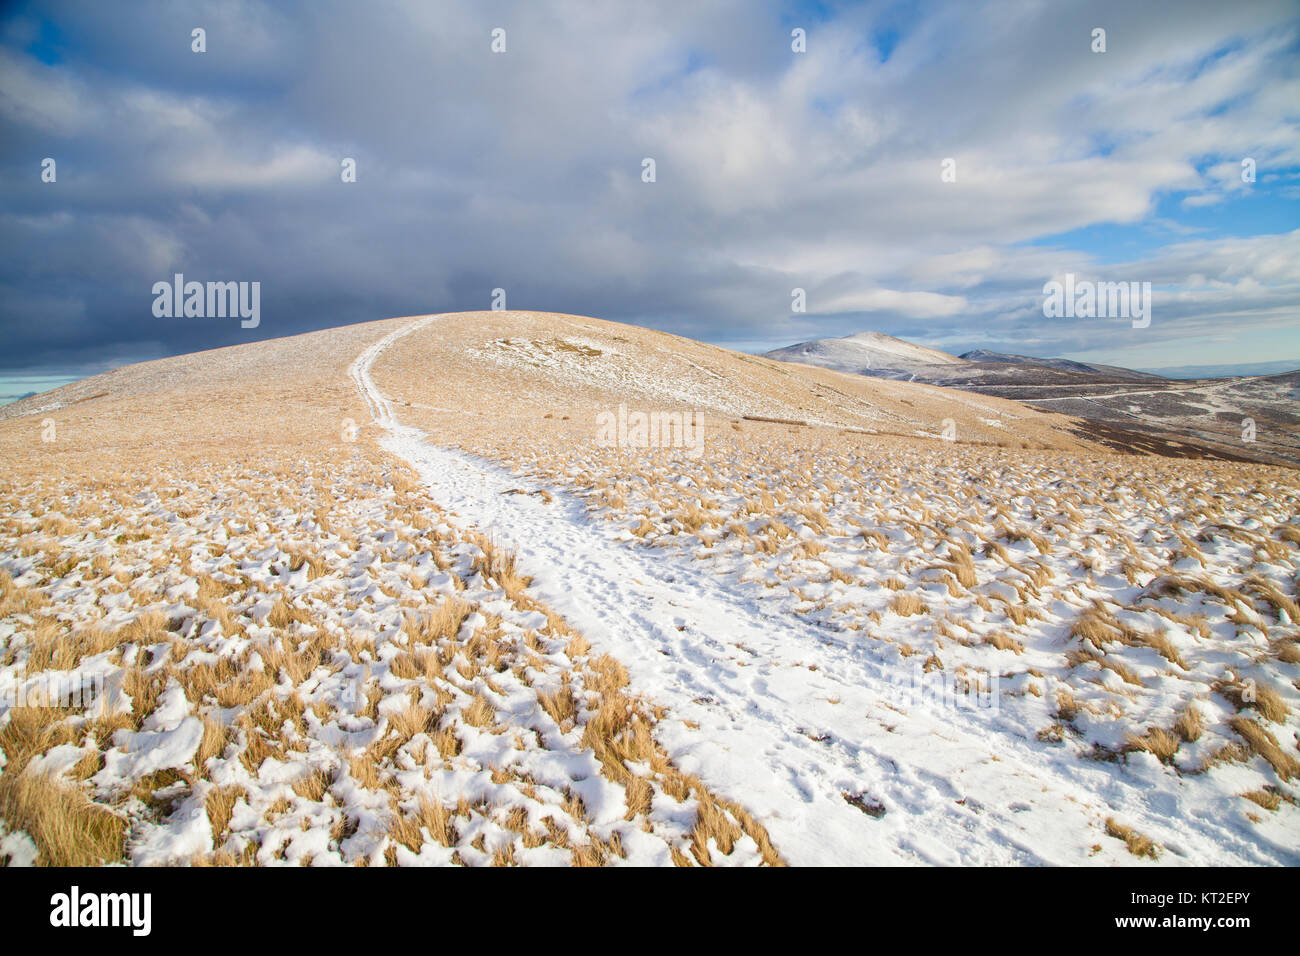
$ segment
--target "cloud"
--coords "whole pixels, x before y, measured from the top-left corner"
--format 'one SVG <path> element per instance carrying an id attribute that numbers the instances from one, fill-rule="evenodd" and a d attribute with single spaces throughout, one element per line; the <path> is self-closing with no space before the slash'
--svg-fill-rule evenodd
<path id="1" fill-rule="evenodd" d="M 925 292 L 911 292 L 878 288 L 837 296 L 811 310 L 815 314 L 819 313 L 832 314 L 850 312 L 862 312 L 885 311 L 904 316 L 927 318 L 951 316 L 964 312 L 968 307 L 966 300 L 959 296 L 951 296 Z"/>
<path id="2" fill-rule="evenodd" d="M 1217 321 L 1276 328 L 1295 319 L 1295 235 L 1225 234 L 1193 217 L 1210 208 L 1229 225 L 1242 203 L 1288 199 L 1300 158 L 1293 103 L 1300 101 L 1296 14 L 1287 2 L 1104 4 L 998 3 L 856 4 L 811 19 L 804 8 L 724 2 L 609 6 L 535 2 L 433 5 L 410 0 L 372 9 L 338 0 L 282 5 L 248 1 L 181 8 L 158 0 L 122 11 L 97 5 L 18 5 L 0 25 L 0 167 L 10 188 L 0 200 L 5 239 L 0 275 L 10 367 L 74 356 L 185 351 L 395 314 L 487 307 L 492 288 L 506 287 L 511 307 L 581 312 L 755 348 L 876 327 L 944 347 L 1130 350 L 1132 330 L 1043 325 L 1041 284 L 1059 272 L 1148 280 L 1161 286 L 1148 342 L 1182 340 Z M 149 285 L 175 271 L 199 278 L 262 281 L 264 321 L 255 332 L 217 323 L 160 324 L 151 318 Z M 1102 224 L 1161 236 L 1123 263 L 1051 238 Z M 46 22 L 59 41 L 48 57 L 32 49 Z M 1240 183 L 1240 159 L 1249 154 L 1260 166 L 1257 184 Z M 896 26 L 899 39 L 886 58 L 871 36 Z M 793 287 L 809 290 L 809 315 L 790 314 Z M 1091 28 L 1106 23 L 1108 52 L 1090 52 Z M 41 157 L 58 159 L 58 183 L 39 181 Z M 790 51 L 791 26 L 808 29 L 808 53 Z M 190 29 L 207 29 L 208 54 L 190 52 Z M 490 29 L 507 29 L 507 53 L 490 53 Z M 357 159 L 357 183 L 340 182 L 341 158 Z M 941 181 L 944 158 L 957 159 L 957 182 Z M 643 158 L 656 159 L 656 182 L 641 182 Z"/>

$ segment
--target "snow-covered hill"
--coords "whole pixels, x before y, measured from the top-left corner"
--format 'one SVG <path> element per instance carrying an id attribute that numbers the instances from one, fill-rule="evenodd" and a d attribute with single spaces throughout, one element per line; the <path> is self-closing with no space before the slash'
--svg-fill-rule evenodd
<path id="1" fill-rule="evenodd" d="M 766 357 L 781 361 L 800 362 L 838 371 L 882 377 L 903 377 L 931 366 L 965 366 L 965 360 L 945 352 L 914 344 L 879 332 L 868 331 L 845 337 L 813 340 L 766 353 Z"/>
<path id="2" fill-rule="evenodd" d="M 993 396 L 777 362 L 625 325 L 551 313 L 487 312 L 398 319 L 160 360 L 82 381 L 8 407 L 0 427 L 0 864 L 739 864 L 1294 864 L 1300 861 L 1299 485 L 1294 469 L 1113 454 L 1080 434 L 1082 421 Z M 1294 376 L 1188 391 L 1188 414 L 1295 393 Z M 982 366 L 880 336 L 856 337 L 860 348 L 958 377 Z M 1184 415 L 1149 385 L 1127 381 L 1107 401 Z M 98 710 L 37 706 L 86 685 Z M 1297 424 L 1259 418 L 1262 437 Z"/>

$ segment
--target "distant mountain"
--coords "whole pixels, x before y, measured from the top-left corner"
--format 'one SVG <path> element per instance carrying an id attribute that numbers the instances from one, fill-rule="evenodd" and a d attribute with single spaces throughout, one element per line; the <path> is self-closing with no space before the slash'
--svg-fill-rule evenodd
<path id="1" fill-rule="evenodd" d="M 968 364 L 964 359 L 938 350 L 918 345 L 878 332 L 864 332 L 840 338 L 813 340 L 765 353 L 766 357 L 781 361 L 798 362 L 840 371 L 877 377 L 904 377 L 930 367 L 959 367 Z"/>
<path id="2" fill-rule="evenodd" d="M 1060 358 L 1041 358 L 979 349 L 964 353 L 959 357 L 971 362 L 988 363 L 1017 364 L 1044 367 L 1092 375 L 1103 375 L 1139 379 L 1164 377 L 1158 374 L 1106 365 L 1084 363 Z"/>
<path id="3" fill-rule="evenodd" d="M 885 378 L 906 379 L 962 387 L 985 385 L 1059 384 L 1076 381 L 1078 377 L 1105 382 L 1158 381 L 1160 376 L 1124 368 L 1088 364 L 1060 358 L 1042 358 L 978 349 L 957 356 L 935 349 L 918 345 L 878 332 L 863 332 L 844 337 L 813 340 L 764 353 L 768 358 L 814 365 L 839 371 Z"/>
<path id="4" fill-rule="evenodd" d="M 983 349 L 978 349 L 962 353 L 960 357 L 968 361 L 977 362 L 987 362 L 1013 364 L 1037 364 L 1083 372 L 1089 372 L 1093 370 L 1086 364 L 1063 359 L 1045 359 L 1006 353 L 1001 353 Z"/>
<path id="5" fill-rule="evenodd" d="M 1020 401 L 1044 411 L 1061 413 L 1090 423 L 1078 433 L 1125 449 L 1140 448 L 1157 452 L 1300 465 L 1300 372 L 1221 378 L 1241 366 L 1207 366 L 1143 371 L 1058 358 L 1042 358 L 978 349 L 956 356 L 873 331 L 844 337 L 815 340 L 767 352 L 766 358 L 824 367 L 842 372 L 935 385 Z M 1294 368 L 1295 363 L 1260 363 L 1260 372 Z M 1249 439 L 1243 422 L 1255 423 Z"/>

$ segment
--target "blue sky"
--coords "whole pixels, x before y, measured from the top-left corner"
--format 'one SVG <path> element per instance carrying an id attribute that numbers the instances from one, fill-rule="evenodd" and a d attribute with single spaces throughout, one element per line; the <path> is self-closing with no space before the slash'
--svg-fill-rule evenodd
<path id="1" fill-rule="evenodd" d="M 743 0 L 602 6 L 535 1 L 438 4 L 401 0 L 362 5 L 336 0 L 68 4 L 11 3 L 0 18 L 0 236 L 1 394 L 31 391 L 14 376 L 75 377 L 134 361 L 393 315 L 488 308 L 493 288 L 507 289 L 507 306 L 579 313 L 646 325 L 748 351 L 873 329 L 953 352 L 982 348 L 1151 368 L 1300 359 L 1300 17 L 1290 0 L 1148 2 L 754 3 Z M 179 271 L 192 279 L 262 282 L 262 324 L 250 331 L 235 321 L 154 319 L 151 286 Z M 1042 286 L 1070 272 L 1083 279 L 1152 283 L 1152 325 L 1142 330 L 1121 319 L 1045 319 Z M 357 160 L 358 182 L 340 181 L 342 158 Z M 493 28 L 507 30 L 507 52 L 490 52 Z M 206 29 L 207 52 L 191 51 L 191 29 Z M 57 160 L 57 182 L 41 182 L 43 158 Z M 807 312 L 791 312 L 792 289 L 805 290 Z M 643 158 L 656 160 L 656 182 L 641 182 Z M 807 52 L 791 50 L 792 29 L 806 31 Z M 1256 161 L 1255 183 L 1240 180 L 1244 157 Z M 1095 28 L 1106 29 L 1107 51 L 1091 50 Z M 956 181 L 940 178 L 946 158 L 956 160 Z"/>
<path id="2" fill-rule="evenodd" d="M 1043 236 L 1026 243 L 1032 246 L 1072 248 L 1087 254 L 1097 263 L 1122 262 L 1154 254 L 1180 234 L 1207 239 L 1221 239 L 1286 233 L 1300 227 L 1300 169 L 1292 167 L 1270 175 L 1268 181 L 1255 183 L 1250 189 L 1227 197 L 1212 206 L 1186 206 L 1186 200 L 1198 194 L 1182 190 L 1156 196 L 1152 214 L 1135 223 L 1099 223 L 1057 234 Z"/>

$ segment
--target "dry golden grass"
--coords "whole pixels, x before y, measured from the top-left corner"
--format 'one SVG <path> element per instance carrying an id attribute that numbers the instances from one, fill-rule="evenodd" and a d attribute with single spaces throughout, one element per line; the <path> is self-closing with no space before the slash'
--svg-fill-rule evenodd
<path id="1" fill-rule="evenodd" d="M 922 593 L 906 593 L 925 578 L 926 557 L 900 557 L 889 553 L 893 540 L 903 552 L 916 545 L 926 554 L 941 557 L 946 588 L 929 586 L 923 597 L 935 608 L 931 622 L 920 615 L 932 613 L 928 607 L 904 615 L 913 619 L 890 624 L 909 630 L 910 651 L 933 657 L 940 639 L 960 646 L 943 645 L 944 661 L 961 660 L 961 650 L 987 633 L 986 643 L 1006 652 L 1040 654 L 1035 611 L 1061 600 L 1079 606 L 1066 590 L 1078 579 L 1062 566 L 1081 532 L 1095 540 L 1086 557 L 1098 576 L 1124 573 L 1135 586 L 1166 570 L 1174 549 L 1199 561 L 1212 552 L 1196 534 L 1212 519 L 1226 525 L 1240 537 L 1226 536 L 1272 557 L 1294 555 L 1300 532 L 1265 515 L 1291 492 L 1273 484 L 1275 472 L 1204 465 L 1165 465 L 1099 453 L 1093 461 L 1022 451 L 1010 454 L 990 448 L 963 447 L 961 481 L 935 486 L 940 495 L 906 489 L 917 476 L 928 479 L 935 463 L 948 467 L 954 460 L 951 446 L 880 435 L 755 421 L 737 431 L 727 418 L 708 427 L 726 431 L 729 444 L 713 454 L 716 432 L 709 433 L 710 451 L 691 471 L 698 487 L 681 492 L 665 486 L 651 456 L 625 456 L 611 475 L 598 460 L 583 464 L 582 477 L 613 512 L 608 516 L 655 535 L 655 545 L 671 547 L 675 537 L 725 538 L 736 516 L 717 503 L 737 497 L 736 474 L 753 473 L 759 478 L 741 490 L 749 512 L 741 520 L 757 519 L 751 546 L 779 563 L 792 554 L 810 558 L 822 554 L 827 568 L 815 567 L 815 585 L 827 577 L 852 589 L 856 572 L 862 578 L 877 622 L 888 598 L 920 600 Z M 282 632 L 269 643 L 261 636 L 253 644 L 267 671 L 249 671 L 246 657 L 181 667 L 182 656 L 200 642 L 180 641 L 167 620 L 138 621 L 138 633 L 111 635 L 120 645 L 139 644 L 135 665 L 153 664 L 142 645 L 167 643 L 166 677 L 176 677 L 205 723 L 205 734 L 193 769 L 198 776 L 214 757 L 238 758 L 254 770 L 270 755 L 301 759 L 304 718 L 324 716 L 298 699 L 269 701 L 272 682 L 287 681 L 296 688 L 312 675 L 354 663 L 366 665 L 362 705 L 347 709 L 349 719 L 377 720 L 381 694 L 374 687 L 380 678 L 417 683 L 427 704 L 437 698 L 437 708 L 423 714 L 417 704 L 390 718 L 388 737 L 359 754 L 339 756 L 362 786 L 383 790 L 393 788 L 398 745 L 424 727 L 434 740 L 438 753 L 418 754 L 415 762 L 457 759 L 462 747 L 456 731 L 466 732 L 462 712 L 486 720 L 484 709 L 496 698 L 488 681 L 535 680 L 552 694 L 538 695 L 537 708 L 565 731 L 580 730 L 583 741 L 599 755 L 601 772 L 624 782 L 631 821 L 644 816 L 650 800 L 671 790 L 692 794 L 654 743 L 656 713 L 648 703 L 639 707 L 614 668 L 589 662 L 590 647 L 558 620 L 532 634 L 506 636 L 487 625 L 462 638 L 462 629 L 473 603 L 426 590 L 422 599 L 403 598 L 407 638 L 399 655 L 369 633 L 321 634 L 323 644 L 303 644 L 313 625 L 308 604 L 227 571 L 199 575 L 198 611 L 219 623 L 223 636 L 242 636 L 245 619 L 237 607 L 264 594 L 277 599 L 271 624 Z M 314 515 L 317 527 L 335 529 L 341 557 L 369 533 L 339 505 L 357 498 L 382 498 L 392 489 L 393 505 L 388 514 L 398 539 L 429 555 L 442 572 L 455 567 L 456 587 L 463 592 L 467 578 L 445 530 L 429 530 L 438 520 L 423 505 L 418 480 L 405 468 L 390 462 L 382 480 L 358 481 L 356 487 L 333 486 L 328 476 L 352 450 L 337 450 L 336 421 L 360 415 L 351 389 L 337 387 L 359 347 L 332 354 L 304 375 L 317 387 L 303 387 L 297 378 L 276 392 L 263 382 L 245 381 L 259 400 L 218 417 L 194 398 L 166 422 L 148 410 L 168 406 L 156 396 L 112 398 L 96 406 L 108 411 L 89 421 L 112 423 L 117 415 L 130 424 L 106 451 L 121 475 L 88 466 L 90 446 L 52 449 L 22 477 L 58 472 L 65 464 L 133 490 L 157 488 L 168 512 L 201 518 L 215 510 L 225 511 L 222 528 L 231 540 L 249 536 L 253 515 L 287 504 L 302 514 Z M 116 588 L 139 603 L 161 604 L 165 572 L 187 569 L 188 547 L 163 554 L 169 532 L 165 521 L 150 519 L 138 528 L 118 526 L 112 545 L 115 565 L 94 552 L 78 553 L 70 544 L 47 537 L 87 526 L 95 511 L 70 505 L 71 495 L 47 493 L 8 526 L 15 553 L 26 547 L 50 573 L 87 576 L 89 569 L 104 580 L 103 589 Z M 545 475 L 553 463 L 571 464 L 579 430 L 590 424 L 547 383 L 534 391 L 502 385 L 508 378 L 466 376 L 466 392 L 447 397 L 447 404 L 462 400 L 493 412 L 467 430 L 463 414 L 438 423 L 451 442 L 471 442 L 506 459 L 537 455 L 523 464 Z M 693 365 L 730 375 L 726 362 L 751 364 L 764 381 L 763 400 L 797 394 L 810 405 L 798 419 L 819 418 L 868 431 L 880 431 L 882 420 L 896 415 L 895 430 L 934 420 L 934 412 L 947 403 L 938 389 L 924 394 L 895 383 L 861 383 L 838 376 L 730 358 L 686 343 Z M 252 436 L 240 446 L 253 461 L 260 448 L 283 462 L 288 447 L 296 460 L 315 466 L 316 474 L 292 473 L 317 491 L 307 499 L 301 491 L 278 487 L 268 478 L 279 465 L 248 476 L 248 484 L 215 489 L 230 496 L 212 507 L 200 496 L 188 497 L 143 472 L 124 469 L 151 444 L 178 433 L 178 423 L 196 423 L 212 417 L 211 432 L 192 427 L 197 440 L 174 451 L 184 466 L 226 456 L 238 435 Z M 1142 701 L 1140 677 L 1152 672 L 1151 655 L 1141 650 L 1126 658 L 1127 647 L 1151 647 L 1177 667 L 1180 663 L 1174 641 L 1161 641 L 1162 632 L 1119 628 L 1107 613 L 1091 640 L 1082 634 L 1078 642 L 1095 655 L 1076 661 L 1089 667 L 1061 679 L 1073 683 L 1081 703 L 1056 701 L 1063 718 L 1086 705 L 1091 713 L 1107 713 L 1106 694 L 1114 698 L 1116 711 Z M 532 328 L 543 319 L 515 314 L 452 321 L 446 332 L 405 350 L 393 350 L 375 373 L 386 389 L 411 368 L 428 370 L 431 349 L 463 371 L 475 362 L 473 350 L 496 337 L 522 337 L 552 355 L 573 356 L 591 364 L 635 351 L 612 345 L 592 355 L 553 344 L 568 341 L 560 333 Z M 1035 514 L 1020 506 L 1005 489 L 1039 468 L 1060 473 L 1062 463 L 1078 467 L 1076 475 L 1104 490 L 1140 471 L 1134 483 L 1160 491 L 1151 495 L 1176 542 L 1155 548 L 1133 547 L 1123 527 L 1127 514 L 1097 510 L 1095 493 L 1068 480 L 1058 492 L 1040 483 L 1033 486 Z M 1166 575 L 1167 585 L 1152 584 L 1144 598 L 1156 599 L 1185 585 L 1199 597 L 1222 603 L 1242 599 L 1261 614 L 1280 617 L 1293 599 L 1268 582 L 1216 589 L 1191 576 Z M 673 850 L 675 862 L 699 862 L 694 847 L 712 847 L 712 862 L 719 862 L 720 847 L 736 843 L 735 828 L 748 832 L 738 812 L 720 810 L 723 799 L 714 794 L 696 826 L 700 838 Z M 290 570 L 306 568 L 313 583 L 341 563 L 319 540 L 294 532 L 252 542 L 259 549 L 273 543 L 290 556 Z M 529 606 L 526 578 L 520 577 L 511 560 L 488 542 L 475 567 L 520 607 Z M 101 748 L 109 747 L 113 730 L 138 726 L 165 684 L 140 671 L 129 676 L 141 698 L 129 721 L 114 718 L 95 722 L 87 728 Z M 1195 709 L 1179 716 L 1171 730 L 1152 728 L 1141 737 L 1154 752 L 1168 753 L 1169 744 L 1220 733 L 1220 727 L 1207 728 Z M 906 518 L 890 517 L 851 495 L 841 511 L 817 483 L 830 473 L 841 473 Z M 1086 447 L 1057 430 L 1053 419 L 1035 413 L 1011 426 L 1017 433 L 1012 443 L 1032 437 L 1073 452 Z M 837 546 L 792 534 L 796 514 L 811 528 L 861 541 L 865 555 L 856 567 L 825 551 Z M 95 635 L 68 641 L 48 635 L 35 663 L 71 662 L 104 639 Z M 0 609 L 15 613 L 38 613 L 44 608 L 40 591 L 20 588 L 0 577 Z M 1270 621 L 1270 659 L 1244 663 L 1242 667 L 1288 665 L 1297 653 L 1286 626 Z M 285 428 L 293 433 L 292 443 L 266 437 L 257 409 L 270 401 L 283 402 Z M 493 862 L 510 863 L 525 858 L 529 840 L 543 839 L 560 846 L 558 838 L 539 831 L 503 848 L 489 838 Z M 1236 498 L 1257 494 L 1264 527 L 1256 532 L 1234 527 Z M 614 841 L 591 841 L 575 837 L 576 854 L 586 861 L 610 861 L 621 855 Z M 401 582 L 423 589 L 424 578 L 405 569 L 376 584 L 379 594 L 394 598 L 403 593 Z M 1280 692 L 1254 706 L 1261 723 L 1289 720 L 1284 697 Z M 625 335 L 622 327 L 568 318 L 544 322 L 580 323 L 582 336 Z M 996 516 L 1000 538 L 972 550 L 953 536 L 979 541 L 989 515 Z M 1128 686 L 1100 688 L 1092 661 L 1126 676 Z M 214 706 L 238 708 L 241 718 L 229 732 L 212 719 Z M 1009 597 L 992 599 L 969 590 L 996 577 Z M 13 433 L 0 428 L 0 456 L 23 457 Z M 550 402 L 548 425 L 529 419 L 528 431 L 518 427 L 538 402 Z M 1206 502 L 1206 517 L 1173 518 L 1194 497 Z M 1139 499 L 1134 525 L 1152 526 L 1150 506 Z M 649 763 L 656 771 L 648 777 L 627 771 L 628 762 Z M 1135 729 L 1152 726 L 1145 713 L 1122 716 Z M 1223 759 L 1239 759 L 1246 746 L 1237 744 L 1219 749 Z M 981 428 L 977 417 L 961 415 L 961 434 Z M 542 453 L 551 436 L 563 439 L 553 460 Z M 1205 621 L 1186 625 L 1201 640 L 1211 639 Z M 8 667 L 30 648 L 4 648 Z M 1253 627 L 1253 615 L 1234 611 L 1239 628 Z M 1176 638 L 1195 665 L 1198 652 L 1186 638 Z M 438 414 L 423 409 L 412 413 L 426 427 Z M 882 577 L 897 596 L 875 591 L 871 583 Z M 1131 607 L 1110 606 L 1126 621 L 1138 607 L 1136 600 Z M 366 345 L 377 331 L 345 333 Z M 1204 684 L 1188 679 L 1188 696 L 1204 693 Z M 1288 748 L 1291 723 L 1274 731 Z M 1262 646 L 1252 633 L 1240 641 L 1241 647 Z M 453 659 L 475 683 L 461 684 Z M 824 604 L 813 610 L 831 618 L 837 610 Z M 1019 406 L 990 400 L 990 404 L 1014 412 Z M 309 798 L 318 785 L 299 782 Z M 1023 662 L 1007 658 L 1002 664 L 1012 670 Z M 638 480 L 650 484 L 647 494 L 637 492 Z M 475 394 L 487 380 L 492 394 Z M 1155 613 L 1177 614 L 1170 603 Z M 994 616 L 979 620 L 979 610 L 992 611 Z M 643 501 L 652 501 L 655 507 L 637 511 Z M 79 775 L 96 765 L 89 757 Z M 557 665 L 561 646 L 568 661 Z M 975 622 L 960 619 L 968 608 Z M 536 381 L 527 374 L 512 383 Z M 518 442 L 520 433 L 531 437 L 525 445 Z M 194 557 L 194 569 L 201 565 L 201 552 Z M 420 398 L 408 389 L 405 401 Z M 151 579 L 135 583 L 152 569 Z M 948 626 L 950 620 L 973 627 Z M 0 493 L 10 488 L 0 478 Z M 735 468 L 725 459 L 737 455 Z M 249 509 L 240 496 L 256 503 Z M 1174 739 L 1156 739 L 1156 731 Z M 341 837 L 349 825 L 339 822 Z M 1216 580 L 1244 580 L 1243 575 Z M 231 858 L 248 859 L 246 851 Z M 513 435 L 513 446 L 501 451 Z M 514 333 L 504 327 L 519 323 Z"/>
<path id="2" fill-rule="evenodd" d="M 93 627 L 70 631 L 62 623 L 46 618 L 40 618 L 33 632 L 31 648 L 26 665 L 27 674 L 32 675 L 45 670 L 68 671 L 75 669 L 86 658 L 95 656 L 113 648 L 124 640 L 124 631 L 114 635 Z"/>
<path id="3" fill-rule="evenodd" d="M 442 804 L 422 797 L 414 813 L 397 815 L 389 831 L 390 837 L 413 852 L 418 853 L 426 838 L 445 847 L 452 847 L 456 845 L 458 838 L 453 816 Z"/>
<path id="4" fill-rule="evenodd" d="M 300 570 L 304 565 L 308 567 L 308 580 L 312 581 L 326 574 L 328 569 L 326 561 L 318 555 L 304 553 L 295 549 L 291 549 L 287 552 L 291 557 L 289 568 L 295 572 Z"/>
<path id="5" fill-rule="evenodd" d="M 1127 742 L 1130 749 L 1148 752 L 1157 757 L 1161 762 L 1168 763 L 1172 761 L 1182 741 L 1177 734 L 1154 726 L 1141 736 L 1128 734 Z"/>
<path id="6" fill-rule="evenodd" d="M 169 625 L 168 619 L 161 611 L 150 609 L 139 614 L 117 634 L 118 642 L 127 642 L 139 644 L 147 644 L 169 639 L 168 629 Z"/>
<path id="7" fill-rule="evenodd" d="M 1153 649 L 1168 661 L 1186 670 L 1188 665 L 1167 634 L 1155 630 L 1135 631 L 1125 628 L 1125 643 L 1132 645 L 1144 645 Z"/>
<path id="8" fill-rule="evenodd" d="M 572 726 L 577 714 L 576 703 L 571 686 L 566 680 L 559 690 L 553 693 L 538 693 L 538 700 L 541 707 L 563 730 Z"/>
<path id="9" fill-rule="evenodd" d="M 1217 681 L 1212 685 L 1214 689 L 1230 700 L 1238 710 L 1249 708 L 1253 709 L 1270 722 L 1281 723 L 1290 713 L 1290 709 L 1275 689 L 1266 684 L 1254 681 L 1244 681 L 1235 679 Z"/>
<path id="10" fill-rule="evenodd" d="M 499 547 L 489 538 L 483 535 L 471 534 L 470 539 L 479 546 L 483 553 L 474 563 L 474 568 L 485 577 L 496 581 L 509 598 L 515 599 L 522 596 L 531 582 L 531 578 L 520 574 L 517 569 L 514 554 Z"/>
<path id="11" fill-rule="evenodd" d="M 1290 597 L 1284 594 L 1273 584 L 1261 576 L 1253 575 L 1243 584 L 1243 590 L 1256 594 L 1266 603 L 1271 606 L 1275 613 L 1284 613 L 1292 624 L 1300 623 L 1300 606 Z"/>
<path id="12" fill-rule="evenodd" d="M 288 602 L 281 598 L 277 598 L 267 619 L 267 623 L 273 628 L 280 630 L 287 629 L 293 623 L 310 623 L 311 619 L 309 612 L 302 608 Z"/>
<path id="13" fill-rule="evenodd" d="M 201 774 L 205 771 L 208 761 L 223 754 L 228 743 L 230 735 L 226 727 L 206 713 L 203 717 L 204 733 L 194 759 L 194 764 L 197 772 Z"/>
<path id="14" fill-rule="evenodd" d="M 38 849 L 38 864 L 50 866 L 83 866 L 119 861 L 124 854 L 126 820 L 102 805 L 94 804 L 78 786 L 26 770 L 31 758 L 59 744 L 71 743 L 77 733 L 63 720 L 67 713 L 56 709 L 22 707 L 9 710 L 7 723 L 0 731 L 0 746 L 6 757 L 5 771 L 0 775 L 0 814 L 10 831 L 27 832 Z"/>
<path id="15" fill-rule="evenodd" d="M 433 645 L 443 639 L 455 639 L 458 635 L 465 618 L 471 613 L 472 607 L 457 597 L 448 597 L 432 612 L 408 615 L 403 626 L 414 645 Z"/>
<path id="16" fill-rule="evenodd" d="M 474 696 L 469 706 L 464 709 L 462 716 L 466 723 L 472 726 L 480 728 L 488 728 L 492 726 L 495 720 L 495 710 L 485 697 L 480 694 Z"/>
<path id="17" fill-rule="evenodd" d="M 1055 691 L 1055 700 L 1056 704 L 1055 715 L 1058 719 L 1066 723 L 1072 722 L 1080 711 L 1080 706 L 1066 686 L 1058 686 Z"/>
<path id="18" fill-rule="evenodd" d="M 915 594 L 907 593 L 898 595 L 890 601 L 889 608 L 892 612 L 900 616 L 920 615 L 929 613 L 929 606 Z"/>
<path id="19" fill-rule="evenodd" d="M 220 846 L 227 832 L 230 820 L 236 803 L 247 796 L 246 791 L 237 785 L 211 789 L 205 799 L 205 808 L 212 832 L 215 845 Z"/>
<path id="20" fill-rule="evenodd" d="M 38 849 L 38 865 L 59 867 L 100 865 L 123 859 L 127 820 L 102 805 L 92 802 L 81 789 L 43 775 L 6 772 L 0 779 L 0 813 L 11 830 L 26 831 Z"/>
<path id="21" fill-rule="evenodd" d="M 972 556 L 968 547 L 963 543 L 953 543 L 949 545 L 948 560 L 944 565 L 952 570 L 957 581 L 964 588 L 968 589 L 975 586 L 978 580 Z"/>
<path id="22" fill-rule="evenodd" d="M 305 776 L 293 784 L 292 789 L 296 795 L 314 803 L 321 802 L 331 783 L 331 775 L 322 769 L 317 768 L 312 770 Z"/>
<path id="23" fill-rule="evenodd" d="M 1018 640 L 1002 632 L 996 632 L 992 634 L 985 636 L 983 642 L 1004 651 L 1009 650 L 1018 655 L 1023 654 L 1025 650 L 1024 644 Z"/>
<path id="24" fill-rule="evenodd" d="M 0 571 L 0 617 L 6 617 L 15 613 L 32 613 L 47 606 L 49 602 L 45 595 L 36 589 L 17 586 L 8 573 Z"/>
<path id="25" fill-rule="evenodd" d="M 1204 730 L 1204 719 L 1199 709 L 1195 705 L 1188 703 L 1181 712 L 1174 723 L 1174 730 L 1183 741 L 1192 742 L 1199 740 Z"/>
<path id="26" fill-rule="evenodd" d="M 1118 635 L 1113 619 L 1101 605 L 1095 605 L 1077 618 L 1071 629 L 1071 636 L 1079 641 L 1090 643 L 1097 651 L 1104 651 L 1106 643 L 1116 640 Z"/>
<path id="27" fill-rule="evenodd" d="M 741 837 L 743 832 L 737 823 L 715 802 L 710 800 L 700 805 L 697 824 L 692 833 L 690 849 L 693 855 L 702 866 L 712 865 L 709 847 L 711 843 L 726 856 L 734 850 L 735 841 Z"/>
<path id="28" fill-rule="evenodd" d="M 1096 664 L 1104 670 L 1110 670 L 1115 673 L 1126 683 L 1139 687 L 1143 686 L 1140 678 L 1121 660 L 1086 649 L 1076 649 L 1066 652 L 1066 662 L 1072 668 L 1078 668 L 1091 663 Z"/>
<path id="29" fill-rule="evenodd" d="M 1252 752 L 1262 757 L 1270 764 L 1281 779 L 1289 780 L 1300 775 L 1300 761 L 1283 750 L 1272 733 L 1253 720 L 1238 716 L 1232 718 L 1229 722 L 1234 731 L 1246 742 Z"/>
<path id="30" fill-rule="evenodd" d="M 1158 845 L 1149 838 L 1139 833 L 1130 827 L 1119 823 L 1113 818 L 1107 818 L 1105 823 L 1106 833 L 1111 836 L 1124 842 L 1129 852 L 1136 856 L 1154 859 L 1158 857 L 1159 849 Z"/>
<path id="31" fill-rule="evenodd" d="M 1282 723 L 1290 713 L 1290 709 L 1276 690 L 1265 684 L 1259 683 L 1255 689 L 1255 698 L 1253 706 L 1264 718 L 1275 723 Z"/>
<path id="32" fill-rule="evenodd" d="M 1277 792 L 1261 789 L 1240 794 L 1241 796 L 1255 803 L 1266 810 L 1275 811 L 1281 806 L 1282 798 Z"/>

